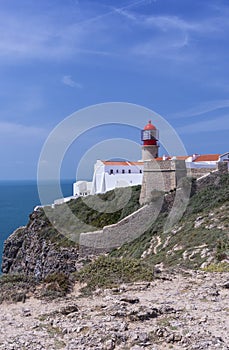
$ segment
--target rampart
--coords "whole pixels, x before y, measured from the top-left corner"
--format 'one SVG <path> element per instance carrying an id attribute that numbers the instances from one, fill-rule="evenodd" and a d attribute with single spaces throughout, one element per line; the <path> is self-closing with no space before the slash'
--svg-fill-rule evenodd
<path id="1" fill-rule="evenodd" d="M 80 236 L 80 255 L 96 254 L 98 253 L 107 252 L 114 248 L 119 247 L 124 244 L 132 241 L 144 233 L 152 224 L 156 219 L 160 211 L 163 204 L 163 196 L 159 196 L 158 198 L 155 198 L 154 202 L 149 204 L 145 205 L 133 213 L 123 219 L 117 223 L 112 225 L 106 226 L 101 230 L 92 232 L 82 233 Z"/>
<path id="2" fill-rule="evenodd" d="M 156 165 L 146 161 L 146 171 L 144 175 L 144 182 L 142 186 L 141 199 L 148 203 L 145 204 L 139 209 L 117 223 L 112 225 L 106 226 L 101 230 L 81 234 L 79 243 L 80 245 L 80 256 L 95 254 L 95 255 L 108 252 L 114 248 L 118 248 L 124 244 L 132 241 L 143 234 L 155 221 L 160 211 L 170 211 L 173 205 L 173 202 L 176 197 L 174 192 L 170 193 L 164 196 L 161 186 L 167 185 L 166 190 L 174 189 L 180 180 L 188 175 L 189 176 L 193 176 L 192 172 L 187 171 L 183 161 L 164 161 L 160 168 Z M 216 183 L 219 179 L 219 175 L 228 173 L 228 166 L 226 162 L 217 163 L 217 169 L 211 172 L 201 171 L 198 173 L 203 175 L 196 181 L 195 192 L 202 188 Z M 177 200 L 182 202 L 182 198 Z"/>
<path id="3" fill-rule="evenodd" d="M 140 203 L 143 204 L 150 202 L 154 191 L 159 191 L 168 192 L 175 189 L 180 179 L 187 176 L 187 171 L 186 166 L 184 160 L 164 160 L 159 162 L 153 160 L 149 161 L 144 161 L 144 169 L 142 187 L 140 198 Z"/>

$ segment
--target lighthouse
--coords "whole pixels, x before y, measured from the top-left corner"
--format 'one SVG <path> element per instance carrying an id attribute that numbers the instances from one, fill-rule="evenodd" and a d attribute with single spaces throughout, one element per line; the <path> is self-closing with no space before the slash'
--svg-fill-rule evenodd
<path id="1" fill-rule="evenodd" d="M 148 123 L 141 132 L 141 139 L 143 143 L 142 148 L 142 159 L 143 161 L 147 160 L 151 160 L 158 157 L 158 150 L 159 146 L 158 143 L 159 133 L 155 126 L 152 123 L 150 119 Z"/>

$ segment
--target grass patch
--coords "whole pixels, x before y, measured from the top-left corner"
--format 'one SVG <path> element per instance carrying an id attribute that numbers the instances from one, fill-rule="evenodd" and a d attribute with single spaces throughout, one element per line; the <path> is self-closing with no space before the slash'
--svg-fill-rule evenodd
<path id="1" fill-rule="evenodd" d="M 221 272 L 219 273 L 225 272 L 229 272 L 229 264 L 225 262 L 221 262 L 219 263 L 213 263 L 202 269 L 203 270 L 207 272 Z"/>
<path id="2" fill-rule="evenodd" d="M 36 219 L 36 225 L 42 228 L 39 234 L 41 239 L 48 240 L 62 247 L 66 247 L 77 246 L 80 233 L 97 230 L 103 228 L 104 226 L 116 223 L 136 210 L 140 208 L 139 199 L 141 186 L 134 186 L 130 188 L 118 188 L 103 194 L 74 199 L 63 205 L 56 205 L 53 209 L 50 205 L 44 209 L 42 208 L 31 214 L 28 226 L 33 224 Z M 123 208 L 122 205 L 123 198 L 128 198 L 129 194 L 131 194 L 130 199 Z M 55 227 L 60 228 L 58 232 L 50 222 L 55 222 Z M 101 211 L 94 209 L 101 204 Z M 122 208 L 117 210 L 116 208 Z"/>

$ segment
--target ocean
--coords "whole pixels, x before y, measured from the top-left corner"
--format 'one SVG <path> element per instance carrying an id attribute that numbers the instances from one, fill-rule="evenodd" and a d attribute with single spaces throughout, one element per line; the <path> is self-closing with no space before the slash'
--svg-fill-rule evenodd
<path id="1" fill-rule="evenodd" d="M 3 244 L 5 240 L 14 230 L 20 226 L 26 225 L 29 219 L 29 214 L 32 213 L 35 206 L 40 205 L 40 201 L 37 188 L 37 184 L 35 180 L 33 181 L 0 181 L 0 264 L 1 266 L 2 258 Z M 75 180 L 66 180 L 61 182 L 61 186 L 64 197 L 71 196 L 72 194 L 72 185 Z M 53 203 L 55 196 L 51 183 L 47 188 L 47 204 Z"/>

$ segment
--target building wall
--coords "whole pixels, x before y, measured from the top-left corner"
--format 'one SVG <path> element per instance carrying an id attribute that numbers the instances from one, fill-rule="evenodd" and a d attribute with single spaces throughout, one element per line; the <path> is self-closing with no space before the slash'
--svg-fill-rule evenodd
<path id="1" fill-rule="evenodd" d="M 149 161 L 144 161 L 144 171 L 143 175 L 142 188 L 140 198 L 140 203 L 143 204 L 148 202 L 152 199 L 153 191 L 159 191 L 168 192 L 176 188 L 178 183 L 181 178 L 186 176 L 187 172 L 185 162 L 184 160 L 163 160 L 159 162 L 153 160 Z"/>
<path id="2" fill-rule="evenodd" d="M 211 171 L 215 170 L 216 166 L 215 168 L 192 168 L 190 169 L 191 173 L 190 175 L 194 178 L 198 179 L 199 178 L 206 174 L 210 173 Z"/>
<path id="3" fill-rule="evenodd" d="M 150 160 L 154 158 L 157 158 L 158 156 L 158 150 L 159 146 L 158 145 L 144 146 L 143 144 L 142 149 L 142 159 L 143 161 Z"/>
<path id="4" fill-rule="evenodd" d="M 91 194 L 92 183 L 91 182 L 83 181 L 77 181 L 77 182 L 73 184 L 73 196 L 86 196 L 90 194 Z"/>
<path id="5" fill-rule="evenodd" d="M 104 170 L 106 173 L 110 174 L 111 172 L 114 174 L 127 174 L 129 173 L 138 174 L 143 171 L 143 164 L 135 165 L 129 164 L 131 165 L 124 165 L 126 166 L 118 165 L 105 165 Z"/>

